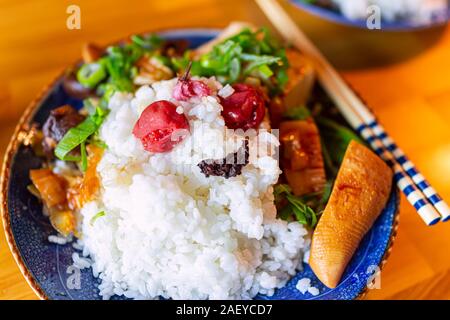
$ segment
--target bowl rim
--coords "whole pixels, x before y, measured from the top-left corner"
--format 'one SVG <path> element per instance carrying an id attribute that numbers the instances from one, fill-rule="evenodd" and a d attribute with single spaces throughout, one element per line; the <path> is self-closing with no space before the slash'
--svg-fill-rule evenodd
<path id="1" fill-rule="evenodd" d="M 53 88 L 58 84 L 69 69 L 80 63 L 81 59 L 77 59 L 75 63 L 70 64 L 57 74 L 54 79 L 44 86 L 24 111 L 17 124 L 11 137 L 4 155 L 0 173 L 0 213 L 4 231 L 9 249 L 18 267 L 28 284 L 41 301 L 50 299 L 27 267 L 16 243 L 12 230 L 8 205 L 8 191 L 12 161 L 23 141 L 24 136 L 29 129 L 30 121 L 42 103 L 48 96 Z M 400 201 L 399 192 L 395 185 L 391 187 L 396 189 L 396 208 L 394 215 L 393 223 L 387 246 L 379 264 L 380 272 L 386 263 L 392 249 L 397 233 L 399 222 Z M 138 34 L 158 33 L 167 34 L 206 33 L 216 34 L 221 28 L 205 27 L 181 28 L 157 28 L 144 32 L 139 32 Z M 364 289 L 354 299 L 364 299 L 369 289 L 366 284 Z M 118 40 L 106 44 L 105 46 L 120 43 L 129 37 L 129 35 Z"/>
<path id="2" fill-rule="evenodd" d="M 325 8 L 313 3 L 308 3 L 301 0 L 289 0 L 289 3 L 297 9 L 305 11 L 314 16 L 320 18 L 330 21 L 337 24 L 360 29 L 367 29 L 365 20 L 357 19 L 354 20 L 346 17 L 341 13 Z M 426 30 L 426 29 L 439 27 L 447 24 L 450 18 L 450 7 L 446 9 L 447 19 L 433 22 L 429 24 L 413 24 L 407 21 L 393 22 L 383 22 L 380 30 L 369 30 L 372 31 L 376 31 L 399 32 L 397 33 L 405 32 Z"/>

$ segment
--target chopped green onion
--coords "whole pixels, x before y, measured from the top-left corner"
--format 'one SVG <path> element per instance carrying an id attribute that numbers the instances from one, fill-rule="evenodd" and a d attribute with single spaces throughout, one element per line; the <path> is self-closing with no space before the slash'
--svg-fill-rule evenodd
<path id="1" fill-rule="evenodd" d="M 241 67 L 239 59 L 235 58 L 234 57 L 231 61 L 230 66 L 230 82 L 232 83 L 237 81 L 239 77 L 241 69 Z"/>
<path id="2" fill-rule="evenodd" d="M 92 227 L 97 219 L 106 215 L 105 211 L 101 211 L 99 212 L 94 216 L 92 217 L 90 221 L 90 224 Z"/>
<path id="3" fill-rule="evenodd" d="M 55 154 L 58 159 L 65 161 L 83 161 L 83 157 L 78 157 L 70 155 L 70 152 L 86 141 L 90 136 L 97 132 L 107 114 L 107 112 L 97 106 L 96 113 L 88 117 L 81 123 L 75 127 L 71 128 L 59 142 L 55 149 Z"/>
<path id="4" fill-rule="evenodd" d="M 96 123 L 92 117 L 88 117 L 81 123 L 77 126 L 70 129 L 61 140 L 56 147 L 55 152 L 56 157 L 62 160 L 66 161 L 70 161 L 68 156 L 70 152 L 76 148 L 98 129 L 98 127 Z"/>
<path id="5" fill-rule="evenodd" d="M 93 88 L 103 80 L 107 75 L 104 66 L 100 63 L 89 63 L 84 65 L 77 71 L 77 80 L 85 87 L 89 88 Z"/>
<path id="6" fill-rule="evenodd" d="M 262 65 L 258 68 L 259 72 L 264 76 L 262 77 L 269 78 L 273 75 L 273 71 L 269 68 L 267 64 L 263 64 L 265 65 Z"/>
<path id="7" fill-rule="evenodd" d="M 248 74 L 249 73 L 255 69 L 263 65 L 268 65 L 280 62 L 282 60 L 278 57 L 264 55 L 262 56 L 257 56 L 253 55 L 243 54 L 242 56 L 242 60 L 250 62 L 244 70 L 244 74 Z"/>
<path id="8" fill-rule="evenodd" d="M 269 89 L 269 94 L 279 93 L 288 81 L 286 69 L 288 68 L 289 64 L 286 57 L 285 51 L 271 38 L 267 29 L 262 29 L 254 32 L 247 28 L 235 35 L 214 46 L 211 51 L 201 56 L 199 60 L 195 61 L 191 71 L 193 75 L 209 77 L 214 75 L 221 83 L 233 83 L 243 80 L 250 75 L 263 81 Z M 172 64 L 174 68 L 180 70 L 184 69 L 188 62 L 188 57 L 172 59 Z"/>
<path id="9" fill-rule="evenodd" d="M 87 161 L 87 157 L 86 144 L 84 140 L 80 145 L 81 155 L 81 168 L 82 172 L 85 172 L 87 169 L 87 165 L 88 165 Z"/>

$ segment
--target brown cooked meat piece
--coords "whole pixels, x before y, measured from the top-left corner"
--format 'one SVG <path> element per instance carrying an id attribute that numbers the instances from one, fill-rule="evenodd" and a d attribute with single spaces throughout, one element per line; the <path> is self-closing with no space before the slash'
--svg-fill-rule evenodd
<path id="1" fill-rule="evenodd" d="M 50 153 L 56 146 L 59 141 L 64 137 L 68 130 L 76 126 L 82 122 L 85 118 L 83 115 L 79 114 L 76 109 L 69 105 L 65 105 L 52 110 L 43 127 L 44 140 L 43 141 L 43 146 L 46 153 Z"/>

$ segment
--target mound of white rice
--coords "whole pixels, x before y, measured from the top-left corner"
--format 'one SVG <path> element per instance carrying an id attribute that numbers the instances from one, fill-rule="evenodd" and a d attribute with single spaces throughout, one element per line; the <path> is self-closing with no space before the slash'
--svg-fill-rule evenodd
<path id="1" fill-rule="evenodd" d="M 442 18 L 441 16 L 446 14 L 447 7 L 448 5 L 447 0 L 367 0 L 332 0 L 339 8 L 343 15 L 350 19 L 355 20 L 365 19 L 369 13 L 368 8 L 374 5 L 379 7 L 382 18 L 388 22 L 392 22 L 398 19 L 407 19 L 418 24 L 427 24 L 435 18 Z"/>
<path id="2" fill-rule="evenodd" d="M 110 100 L 110 113 L 100 130 L 101 137 L 109 146 L 97 168 L 102 186 L 99 197 L 82 208 L 81 244 L 83 256 L 91 259 L 94 276 L 101 278 L 100 293 L 107 300 L 113 295 L 123 295 L 129 298 L 150 299 L 160 297 L 179 299 L 249 299 L 259 293 L 271 295 L 275 288 L 282 287 L 294 273 L 309 242 L 306 230 L 297 222 L 288 223 L 277 219 L 272 187 L 280 173 L 277 161 L 269 155 L 256 155 L 239 176 L 227 179 L 213 176 L 206 178 L 197 165 L 200 160 L 212 158 L 219 159 L 240 146 L 238 135 L 224 135 L 225 128 L 217 93 L 222 86 L 213 79 L 204 79 L 213 90 L 213 96 L 192 99 L 186 102 L 172 100 L 172 92 L 177 79 L 141 87 L 134 95 L 116 93 Z M 143 109 L 151 103 L 161 99 L 170 100 L 179 106 L 177 110 L 188 117 L 191 134 L 170 153 L 152 154 L 144 150 L 140 141 L 133 136 L 132 129 Z M 261 132 L 250 140 L 250 145 L 254 145 L 258 139 L 277 145 L 279 140 L 269 132 Z M 105 212 L 104 216 L 93 219 L 101 210 Z M 230 94 L 228 88 L 221 93 Z"/>

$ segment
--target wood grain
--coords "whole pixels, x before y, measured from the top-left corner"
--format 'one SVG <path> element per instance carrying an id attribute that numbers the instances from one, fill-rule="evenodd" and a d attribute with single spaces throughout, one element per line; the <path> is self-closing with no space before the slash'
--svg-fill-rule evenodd
<path id="1" fill-rule="evenodd" d="M 371 106 L 388 131 L 446 200 L 450 199 L 450 61 L 450 30 L 446 27 L 419 32 L 399 33 L 372 32 L 335 25 L 304 13 L 284 4 L 291 15 L 351 84 Z M 192 0 L 152 1 L 26 0 L 22 1 L 2 0 L 0 4 L 0 147 L 3 152 L 19 116 L 38 91 L 61 70 L 80 56 L 80 46 L 88 40 L 103 44 L 133 33 L 168 27 L 223 26 L 232 20 L 246 20 L 258 24 L 269 24 L 252 0 Z M 380 289 L 370 290 L 367 299 L 450 299 L 450 257 L 447 248 L 450 243 L 450 223 L 426 227 L 403 197 L 401 203 L 401 215 L 399 232 L 391 256 L 382 272 Z M 37 299 L 25 281 L 10 254 L 3 233 L 0 232 L 0 299 Z M 81 7 L 81 30 L 67 30 L 66 25 L 66 7 L 75 3 Z"/>

